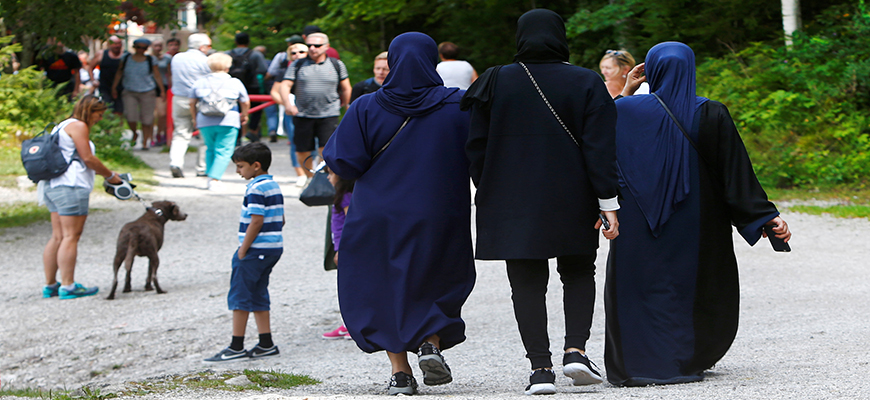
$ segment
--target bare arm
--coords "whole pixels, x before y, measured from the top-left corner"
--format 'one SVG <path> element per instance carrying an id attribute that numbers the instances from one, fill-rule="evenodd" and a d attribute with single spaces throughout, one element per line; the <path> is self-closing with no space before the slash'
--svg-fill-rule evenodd
<path id="1" fill-rule="evenodd" d="M 192 118 L 193 121 L 196 121 L 196 114 L 197 112 L 196 107 L 198 100 L 197 98 L 193 97 L 191 97 L 189 102 L 190 106 L 190 111 Z"/>
<path id="2" fill-rule="evenodd" d="M 117 100 L 118 96 L 117 87 L 120 82 L 122 77 L 124 73 L 125 64 L 122 60 L 114 77 L 114 80 L 112 86 L 111 93 L 113 98 Z"/>
<path id="3" fill-rule="evenodd" d="M 285 115 L 295 116 L 298 112 L 298 108 L 293 104 L 289 101 L 289 97 L 290 91 L 294 83 L 294 80 L 284 79 L 280 84 L 279 91 L 281 100 L 281 103 L 285 105 Z"/>
<path id="4" fill-rule="evenodd" d="M 244 258 L 251 245 L 258 235 L 264 224 L 264 215 L 252 215 L 250 224 L 249 224 L 244 237 L 243 241 L 238 250 L 238 255 L 239 259 Z"/>
<path id="5" fill-rule="evenodd" d="M 269 93 L 271 97 L 276 103 L 280 105 L 284 104 L 281 97 L 281 93 L 280 89 L 281 85 L 281 82 L 276 82 L 272 87 Z"/>
<path id="6" fill-rule="evenodd" d="M 97 86 L 94 75 L 94 70 L 96 66 L 100 64 L 102 57 L 102 52 L 98 52 L 89 62 L 87 68 L 91 82 L 94 82 L 94 86 Z"/>
<path id="7" fill-rule="evenodd" d="M 74 142 L 78 156 L 86 166 L 105 178 L 111 183 L 120 183 L 121 179 L 112 171 L 103 165 L 101 161 L 91 151 L 89 141 L 89 128 L 84 122 L 76 121 L 66 125 L 65 130 Z"/>
<path id="8" fill-rule="evenodd" d="M 245 102 L 240 102 L 240 122 L 241 124 L 245 124 L 247 122 L 248 118 L 248 112 L 250 108 L 250 101 L 243 101 Z"/>
<path id="9" fill-rule="evenodd" d="M 73 97 L 77 97 L 80 91 L 81 87 L 81 81 L 80 70 L 78 69 L 73 69 L 75 70 L 71 70 L 71 71 L 74 76 L 74 86 L 72 94 Z"/>
<path id="10" fill-rule="evenodd" d="M 474 68 L 472 69 L 473 73 L 471 81 L 472 83 L 477 80 L 478 76 L 478 74 Z"/>
<path id="11" fill-rule="evenodd" d="M 340 92 L 341 107 L 346 108 L 349 106 L 352 89 L 352 87 L 349 81 L 349 78 L 345 78 L 340 82 L 341 94 Z"/>
<path id="12" fill-rule="evenodd" d="M 153 76 L 156 83 L 159 88 L 161 95 L 165 100 L 166 97 L 166 91 L 162 81 L 162 77 L 159 72 L 159 70 L 156 64 L 153 64 L 152 67 Z"/>

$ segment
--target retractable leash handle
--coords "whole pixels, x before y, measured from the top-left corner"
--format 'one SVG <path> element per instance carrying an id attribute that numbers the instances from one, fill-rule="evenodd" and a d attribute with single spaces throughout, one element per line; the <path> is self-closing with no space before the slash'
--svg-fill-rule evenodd
<path id="1" fill-rule="evenodd" d="M 115 184 L 110 183 L 104 179 L 103 185 L 107 193 L 114 196 L 120 200 L 128 200 L 134 197 L 140 198 L 134 191 L 135 185 L 131 184 L 132 176 L 128 173 L 118 175 L 121 179 L 121 183 Z"/>

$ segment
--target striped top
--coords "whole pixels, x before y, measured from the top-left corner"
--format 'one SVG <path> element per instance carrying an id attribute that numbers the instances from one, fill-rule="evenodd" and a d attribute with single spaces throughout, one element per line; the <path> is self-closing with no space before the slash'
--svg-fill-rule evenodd
<path id="1" fill-rule="evenodd" d="M 272 179 L 272 175 L 265 174 L 256 177 L 248 184 L 245 195 L 241 212 L 238 237 L 241 244 L 244 240 L 247 229 L 251 221 L 251 215 L 264 215 L 264 223 L 257 237 L 251 245 L 251 249 L 257 249 L 261 252 L 268 254 L 272 253 L 279 254 L 283 251 L 282 229 L 284 212 L 283 203 L 283 196 L 277 183 Z"/>
<path id="2" fill-rule="evenodd" d="M 345 64 L 339 60 L 330 60 L 328 56 L 323 62 L 315 63 L 311 58 L 305 58 L 294 61 L 285 71 L 284 79 L 294 81 L 296 100 L 296 105 L 299 111 L 297 116 L 308 118 L 318 118 L 337 117 L 340 113 L 340 97 L 338 92 L 339 82 L 349 77 Z M 301 63 L 298 73 L 298 81 L 295 68 L 297 63 Z M 333 64 L 334 61 L 338 64 L 338 72 Z"/>

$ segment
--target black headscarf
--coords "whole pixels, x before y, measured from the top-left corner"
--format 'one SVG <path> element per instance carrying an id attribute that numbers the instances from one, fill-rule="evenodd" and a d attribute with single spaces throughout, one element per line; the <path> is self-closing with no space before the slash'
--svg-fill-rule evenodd
<path id="1" fill-rule="evenodd" d="M 564 22 L 558 14 L 550 10 L 544 9 L 535 9 L 525 13 L 519 18 L 516 36 L 517 52 L 514 58 L 514 62 L 533 63 L 566 63 L 569 58 L 569 53 Z M 498 71 L 502 66 L 495 66 L 484 72 L 468 89 L 460 102 L 460 109 L 469 110 L 475 103 L 486 109 L 490 106 L 497 80 Z"/>
<path id="2" fill-rule="evenodd" d="M 442 79 L 436 70 L 438 59 L 437 45 L 431 37 L 419 32 L 409 32 L 397 36 L 391 43 L 389 47 L 388 60 L 390 71 L 381 88 L 376 92 L 375 97 L 377 103 L 390 113 L 402 116 L 423 116 L 440 109 L 443 105 L 443 101 L 458 90 L 458 88 L 444 88 Z"/>
<path id="3" fill-rule="evenodd" d="M 515 62 L 532 63 L 556 63 L 567 62 L 570 56 L 566 35 L 566 31 L 563 19 L 556 13 L 547 9 L 535 9 L 525 13 L 519 18 L 516 36 L 517 52 L 514 58 Z"/>

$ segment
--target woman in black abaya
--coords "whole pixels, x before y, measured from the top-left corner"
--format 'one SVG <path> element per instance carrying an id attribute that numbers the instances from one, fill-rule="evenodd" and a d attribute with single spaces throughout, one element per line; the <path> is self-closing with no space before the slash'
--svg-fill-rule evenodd
<path id="1" fill-rule="evenodd" d="M 726 353 L 736 335 L 739 301 L 737 265 L 732 242 L 732 224 L 751 246 L 762 236 L 762 225 L 772 225 L 777 237 L 789 240 L 791 233 L 756 178 L 744 146 L 726 107 L 720 103 L 695 95 L 695 63 L 693 51 L 683 43 L 666 42 L 651 48 L 644 66 L 652 94 L 630 96 L 616 100 L 618 115 L 616 140 L 621 189 L 620 237 L 612 242 L 605 293 L 606 325 L 605 363 L 608 381 L 616 385 L 634 386 L 700 381 L 704 373 Z M 699 148 L 694 149 L 656 96 L 668 107 Z M 635 89 L 643 79 L 633 81 Z"/>

